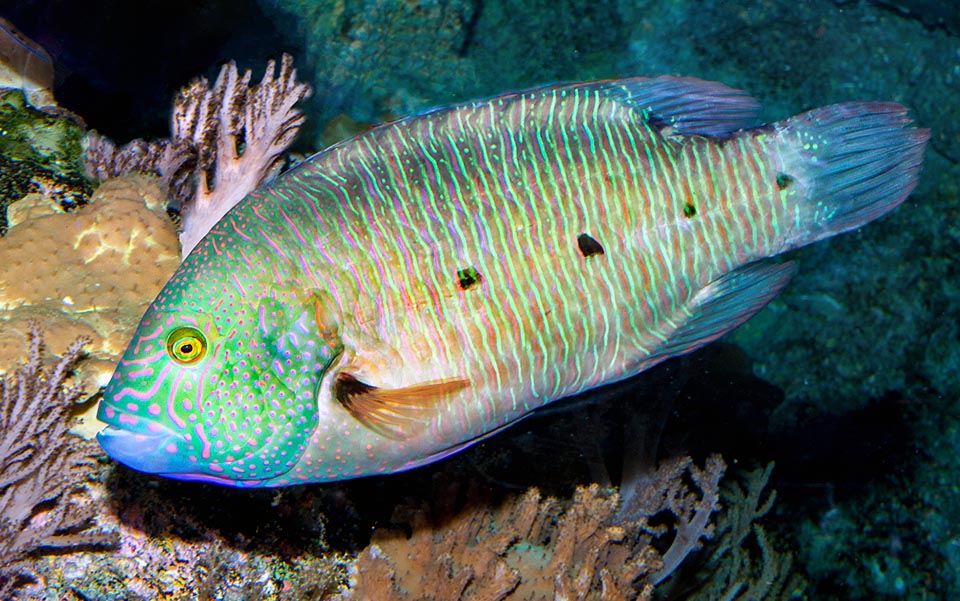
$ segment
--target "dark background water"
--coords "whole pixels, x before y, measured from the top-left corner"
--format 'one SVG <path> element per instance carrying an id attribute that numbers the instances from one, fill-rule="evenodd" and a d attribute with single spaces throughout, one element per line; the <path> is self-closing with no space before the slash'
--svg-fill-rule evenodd
<path id="1" fill-rule="evenodd" d="M 676 406 L 663 426 L 681 450 L 702 455 L 716 450 L 745 467 L 777 461 L 771 484 L 780 495 L 767 524 L 797 555 L 797 568 L 810 582 L 809 598 L 957 598 L 960 594 L 960 436 L 957 400 L 960 392 L 960 287 L 956 264 L 960 242 L 960 11 L 955 2 L 721 2 L 410 0 L 304 2 L 292 0 L 95 1 L 0 1 L 0 12 L 50 52 L 57 65 L 57 100 L 115 141 L 167 135 L 171 101 L 177 90 L 195 76 L 215 77 L 221 63 L 232 58 L 259 77 L 267 58 L 293 53 L 301 78 L 315 87 L 307 106 L 311 122 L 296 145 L 302 151 L 317 151 L 348 131 L 440 105 L 553 82 L 670 73 L 714 79 L 748 90 L 765 104 L 765 119 L 775 120 L 815 106 L 852 99 L 896 100 L 907 104 L 933 135 L 918 190 L 896 213 L 864 229 L 795 253 L 801 271 L 784 295 L 727 340 L 740 350 L 731 354 L 713 350 L 678 365 L 672 375 Z M 575 458 L 598 441 L 578 439 L 577 420 L 564 414 L 544 416 L 475 450 L 464 461 L 480 463 L 506 446 L 515 456 L 556 457 L 558 444 Z M 513 485 L 563 488 L 557 477 L 519 469 L 496 477 Z M 642 410 L 658 380 L 648 377 L 638 390 L 614 395 L 620 412 Z M 392 484 L 355 484 L 353 492 L 396 486 L 401 494 L 410 479 Z M 616 473 L 618 442 L 605 443 L 607 467 Z M 569 414 L 598 409 L 576 405 Z"/>

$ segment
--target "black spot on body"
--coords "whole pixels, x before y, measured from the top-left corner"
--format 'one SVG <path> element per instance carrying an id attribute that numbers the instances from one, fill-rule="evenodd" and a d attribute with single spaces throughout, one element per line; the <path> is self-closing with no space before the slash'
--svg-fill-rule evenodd
<path id="1" fill-rule="evenodd" d="M 776 183 L 779 190 L 783 190 L 790 186 L 793 183 L 794 179 L 793 177 L 787 174 L 783 173 L 778 173 L 776 177 Z"/>
<path id="2" fill-rule="evenodd" d="M 577 241 L 580 252 L 585 258 L 595 255 L 601 255 L 605 254 L 603 246 L 595 239 L 585 233 L 583 233 L 578 236 Z"/>
<path id="3" fill-rule="evenodd" d="M 683 213 L 686 218 L 694 218 L 697 214 L 697 210 L 695 206 L 692 202 L 687 202 L 683 209 Z"/>
<path id="4" fill-rule="evenodd" d="M 481 281 L 482 277 L 479 272 L 473 266 L 458 270 L 457 274 L 458 278 L 458 283 L 461 289 L 465 290 L 477 284 Z"/>

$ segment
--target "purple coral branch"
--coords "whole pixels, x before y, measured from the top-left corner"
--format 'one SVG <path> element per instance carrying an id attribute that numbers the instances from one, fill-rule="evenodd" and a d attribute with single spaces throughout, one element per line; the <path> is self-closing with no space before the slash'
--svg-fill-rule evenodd
<path id="1" fill-rule="evenodd" d="M 650 583 L 657 585 L 673 573 L 690 553 L 700 547 L 701 539 L 713 537 L 713 527 L 710 521 L 711 516 L 719 507 L 719 484 L 726 467 L 719 455 L 712 455 L 707 458 L 705 468 L 700 469 L 687 457 L 683 467 L 688 469 L 695 484 L 702 492 L 698 500 L 695 492 L 684 488 L 679 488 L 667 496 L 665 506 L 677 519 L 676 534 L 672 543 L 662 557 L 663 563 L 662 567 L 650 577 Z"/>
<path id="2" fill-rule="evenodd" d="M 28 338 L 29 355 L 27 363 L 12 374 L 0 378 L 0 458 L 0 598 L 7 598 L 30 571 L 24 562 L 29 554 L 43 548 L 61 548 L 84 544 L 107 544 L 114 539 L 105 532 L 90 529 L 95 513 L 91 505 L 84 502 L 84 483 L 97 451 L 96 446 L 68 432 L 71 408 L 81 394 L 80 388 L 67 384 L 71 371 L 89 340 L 81 337 L 71 345 L 50 371 L 42 363 L 42 344 L 38 326 L 31 322 Z"/>

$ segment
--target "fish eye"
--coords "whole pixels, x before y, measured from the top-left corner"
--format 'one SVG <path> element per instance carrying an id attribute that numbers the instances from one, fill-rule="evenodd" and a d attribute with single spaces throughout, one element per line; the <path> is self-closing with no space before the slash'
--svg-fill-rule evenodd
<path id="1" fill-rule="evenodd" d="M 177 363 L 183 365 L 189 365 L 195 363 L 204 357 L 207 347 L 206 339 L 200 331 L 192 327 L 178 327 L 168 335 L 166 347 L 168 355 Z"/>

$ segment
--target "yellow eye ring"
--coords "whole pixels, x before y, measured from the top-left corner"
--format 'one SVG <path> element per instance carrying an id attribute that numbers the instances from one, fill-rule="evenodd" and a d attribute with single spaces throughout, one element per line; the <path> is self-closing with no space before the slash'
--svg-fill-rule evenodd
<path id="1" fill-rule="evenodd" d="M 197 362 L 203 358 L 207 349 L 207 343 L 203 334 L 194 327 L 178 327 L 170 333 L 167 338 L 166 350 L 171 359 L 180 365 L 189 365 Z"/>

